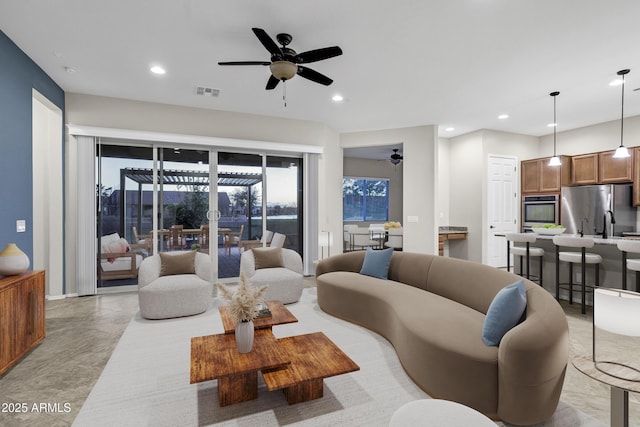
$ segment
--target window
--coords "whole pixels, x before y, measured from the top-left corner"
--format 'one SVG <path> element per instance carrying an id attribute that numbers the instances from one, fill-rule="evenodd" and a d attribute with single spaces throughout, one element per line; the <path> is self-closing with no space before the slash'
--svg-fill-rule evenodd
<path id="1" fill-rule="evenodd" d="M 369 178 L 361 178 L 347 177 L 343 179 L 343 221 L 388 221 L 388 209 L 389 199 L 388 195 L 389 183 L 389 179 Z"/>

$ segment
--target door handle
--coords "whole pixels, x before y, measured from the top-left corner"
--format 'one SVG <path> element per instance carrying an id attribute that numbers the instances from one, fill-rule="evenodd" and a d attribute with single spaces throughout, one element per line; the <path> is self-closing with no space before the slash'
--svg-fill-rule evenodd
<path id="1" fill-rule="evenodd" d="M 220 211 L 217 210 L 213 211 L 209 210 L 206 215 L 208 220 L 211 221 L 211 213 L 214 212 L 215 212 L 215 216 L 214 214 L 215 219 L 213 220 L 218 221 L 219 221 L 221 217 L 221 215 Z"/>
<path id="2" fill-rule="evenodd" d="M 496 226 L 490 225 L 490 229 L 494 229 L 495 227 Z"/>

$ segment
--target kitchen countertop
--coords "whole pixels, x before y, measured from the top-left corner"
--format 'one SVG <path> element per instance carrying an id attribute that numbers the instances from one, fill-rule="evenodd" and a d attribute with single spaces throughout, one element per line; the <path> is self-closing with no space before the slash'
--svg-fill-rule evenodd
<path id="1" fill-rule="evenodd" d="M 588 238 L 592 238 L 595 244 L 608 245 L 617 245 L 617 242 L 621 239 L 636 239 L 640 238 L 640 234 L 637 236 L 629 237 L 615 236 L 604 239 L 602 237 L 595 235 L 585 235 L 582 237 Z M 552 240 L 555 235 L 544 235 L 536 233 L 538 239 L 545 240 Z M 580 237 L 579 234 L 561 234 L 562 236 L 569 237 Z"/>
<path id="2" fill-rule="evenodd" d="M 468 228 L 465 226 L 439 226 L 439 234 L 456 234 L 463 233 L 468 234 Z"/>

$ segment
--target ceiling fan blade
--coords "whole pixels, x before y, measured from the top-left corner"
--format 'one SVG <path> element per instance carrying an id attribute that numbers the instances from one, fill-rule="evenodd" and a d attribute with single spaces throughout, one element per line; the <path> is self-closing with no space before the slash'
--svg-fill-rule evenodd
<path id="1" fill-rule="evenodd" d="M 261 61 L 231 61 L 227 62 L 218 62 L 218 64 L 224 66 L 231 65 L 235 66 L 240 65 L 252 65 L 250 66 L 259 65 L 268 66 L 272 63 L 269 62 Z"/>
<path id="2" fill-rule="evenodd" d="M 282 57 L 282 51 L 275 42 L 263 29 L 257 28 L 252 28 L 252 30 L 257 37 L 266 49 L 274 56 Z"/>
<path id="3" fill-rule="evenodd" d="M 329 47 L 318 49 L 308 51 L 298 54 L 296 58 L 298 63 L 302 64 L 309 63 L 331 58 L 337 56 L 342 55 L 342 51 L 340 47 L 336 46 L 331 46 L 333 47 Z"/>
<path id="4" fill-rule="evenodd" d="M 275 88 L 278 84 L 280 80 L 275 77 L 272 74 L 269 78 L 265 89 L 267 90 L 271 90 Z"/>
<path id="5" fill-rule="evenodd" d="M 318 72 L 306 67 L 298 66 L 297 74 L 304 78 L 308 79 L 314 82 L 328 86 L 328 85 L 332 84 L 333 80 L 326 76 Z"/>

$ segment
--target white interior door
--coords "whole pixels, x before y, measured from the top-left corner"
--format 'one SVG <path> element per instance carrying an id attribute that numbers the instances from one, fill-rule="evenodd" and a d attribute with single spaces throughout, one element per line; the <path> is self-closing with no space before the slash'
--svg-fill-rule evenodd
<path id="1" fill-rule="evenodd" d="M 486 241 L 487 264 L 496 267 L 506 267 L 507 262 L 506 255 L 506 240 L 503 234 L 514 232 L 517 226 L 517 159 L 513 157 L 489 155 L 488 186 L 488 233 Z"/>

